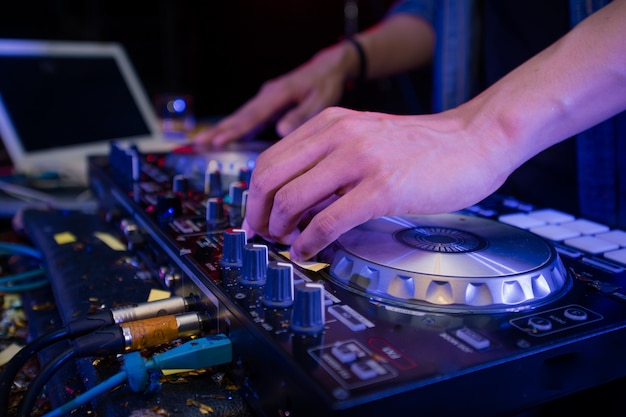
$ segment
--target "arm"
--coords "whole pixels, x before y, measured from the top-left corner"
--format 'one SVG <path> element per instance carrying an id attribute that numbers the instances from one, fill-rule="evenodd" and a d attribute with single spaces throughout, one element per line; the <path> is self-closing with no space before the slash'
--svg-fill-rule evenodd
<path id="1" fill-rule="evenodd" d="M 564 37 L 513 71 L 462 109 L 477 127 L 484 129 L 490 126 L 497 130 L 492 136 L 503 140 L 502 147 L 515 154 L 511 162 L 512 170 L 540 151 L 602 121 L 623 110 L 626 105 L 626 1 L 615 0 L 576 26 Z"/>
<path id="2" fill-rule="evenodd" d="M 262 154 L 257 161 L 249 192 L 245 229 L 268 239 L 291 245 L 291 256 L 295 261 L 310 258 L 345 232 L 370 219 L 386 215 L 442 213 L 461 209 L 477 202 L 494 192 L 514 169 L 538 152 L 626 108 L 626 0 L 617 0 L 584 21 L 562 39 L 512 72 L 479 96 L 458 108 L 434 115 L 400 116 L 353 111 L 337 108 L 327 109 Z"/>
<path id="3" fill-rule="evenodd" d="M 215 126 L 197 135 L 195 139 L 196 144 L 203 146 L 211 145 L 220 146 L 232 141 L 237 140 L 280 115 L 276 127 L 279 135 L 284 136 L 329 105 L 333 105 L 339 102 L 346 81 L 355 77 L 359 69 L 359 56 L 353 45 L 345 40 L 320 51 L 307 62 L 287 74 L 265 82 L 255 96 L 232 114 L 222 120 Z M 411 69 L 428 62 L 432 54 L 434 39 L 433 30 L 428 22 L 418 17 L 405 14 L 395 14 L 372 28 L 359 34 L 355 37 L 362 45 L 368 61 L 367 78 L 374 78 L 397 73 Z"/>

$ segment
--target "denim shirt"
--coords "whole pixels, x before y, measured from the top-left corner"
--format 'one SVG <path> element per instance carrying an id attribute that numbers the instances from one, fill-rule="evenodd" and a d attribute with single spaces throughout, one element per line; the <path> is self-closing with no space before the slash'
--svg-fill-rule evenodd
<path id="1" fill-rule="evenodd" d="M 472 85 L 472 81 L 476 79 L 478 48 L 474 16 L 476 12 L 475 0 L 400 0 L 389 10 L 389 15 L 400 13 L 407 13 L 417 15 L 428 21 L 435 29 L 436 41 L 433 65 L 433 77 L 432 108 L 435 113 L 455 107 L 468 100 L 478 92 Z"/>
<path id="2" fill-rule="evenodd" d="M 429 22 L 437 33 L 433 65 L 432 110 L 438 112 L 455 107 L 475 96 L 479 91 L 475 81 L 478 75 L 479 40 L 477 34 L 476 21 L 477 5 L 475 0 L 398 0 L 387 14 L 407 13 L 419 16 Z M 577 135 L 576 139 L 578 166 L 579 215 L 616 227 L 626 228 L 626 111 Z M 570 21 L 573 26 L 592 13 L 607 4 L 611 0 L 570 0 Z"/>

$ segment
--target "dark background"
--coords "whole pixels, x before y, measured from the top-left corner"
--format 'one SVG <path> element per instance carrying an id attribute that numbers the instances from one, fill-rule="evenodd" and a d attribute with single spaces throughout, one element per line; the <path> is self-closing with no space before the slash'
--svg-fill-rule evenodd
<path id="1" fill-rule="evenodd" d="M 378 21 L 392 2 L 388 0 L 248 0 L 207 1 L 141 0 L 134 1 L 99 0 L 53 0 L 49 1 L 8 1 L 3 4 L 0 14 L 0 37 L 7 38 L 105 41 L 120 42 L 125 48 L 151 99 L 161 93 L 189 93 L 194 95 L 196 116 L 203 117 L 221 115 L 233 110 L 256 92 L 263 81 L 281 74 L 304 62 L 321 48 L 333 43 L 355 27 L 361 29 Z M 358 92 L 346 97 L 347 105 L 403 113 L 417 110 L 408 106 L 395 80 L 383 80 L 359 87 Z M 357 19 L 346 18 L 344 7 L 349 1 L 357 4 L 359 11 Z"/>
<path id="2" fill-rule="evenodd" d="M 124 46 L 149 96 L 154 100 L 160 93 L 191 94 L 194 98 L 194 112 L 199 119 L 215 118 L 230 113 L 255 94 L 264 81 L 282 74 L 305 62 L 316 52 L 355 30 L 361 30 L 378 22 L 394 0 L 52 0 L 46 1 L 14 0 L 5 2 L 0 9 L 0 37 L 10 38 L 74 40 L 118 42 Z M 572 141 L 567 141 L 527 163 L 513 175 L 503 192 L 528 201 L 569 211 L 577 211 L 577 182 L 574 170 L 575 151 Z M 430 68 L 412 73 L 362 84 L 346 92 L 340 104 L 351 108 L 401 114 L 430 112 Z M 519 21 L 528 32 L 527 45 L 516 44 L 512 55 L 526 57 L 546 46 L 535 41 L 538 28 L 553 28 L 545 22 L 568 7 L 565 0 L 535 1 L 533 6 L 513 1 L 502 1 L 484 2 L 492 6 L 490 10 L 503 7 L 494 21 L 517 29 Z M 507 44 L 511 39 L 500 40 L 504 32 L 496 24 L 490 45 Z M 355 4 L 358 8 L 358 18 L 350 18 L 344 11 L 347 4 Z M 274 129 L 270 126 L 258 136 L 275 139 Z M 550 44 L 558 33 L 545 35 Z M 567 30 L 568 23 L 565 19 L 565 29 L 555 24 L 554 30 Z M 548 192 L 538 195 L 537 184 Z M 500 60 L 503 56 L 501 48 L 495 55 Z M 543 13 L 533 13 L 540 6 Z M 499 68 L 503 73 L 511 68 Z M 508 62 L 509 67 L 518 62 Z M 546 5 L 552 5 L 550 12 Z"/>

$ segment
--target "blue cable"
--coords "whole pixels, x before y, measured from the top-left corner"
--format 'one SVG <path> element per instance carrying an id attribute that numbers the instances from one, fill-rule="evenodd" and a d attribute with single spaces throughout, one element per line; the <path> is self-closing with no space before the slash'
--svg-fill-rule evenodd
<path id="1" fill-rule="evenodd" d="M 27 291 L 43 287 L 49 283 L 48 278 L 43 279 L 20 285 L 0 285 L 0 291 L 8 293 L 11 293 Z M 35 277 L 45 275 L 45 271 L 41 268 L 22 273 L 6 276 L 0 278 L 0 284 L 11 284 L 16 282 L 28 280 Z"/>
<path id="2" fill-rule="evenodd" d="M 0 242 L 0 253 L 5 254 L 20 254 L 29 256 L 41 260 L 43 257 L 42 253 L 36 249 L 25 245 L 13 243 L 4 242 Z"/>
<path id="3" fill-rule="evenodd" d="M 24 245 L 4 242 L 0 242 L 0 255 L 25 255 L 40 260 L 43 258 L 42 253 L 34 248 Z M 0 291 L 8 293 L 14 293 L 32 290 L 43 287 L 48 284 L 48 278 L 18 285 L 0 285 Z M 22 273 L 6 276 L 0 278 L 0 284 L 10 284 L 31 279 L 40 276 L 44 275 L 45 272 L 42 268 Z"/>
<path id="4" fill-rule="evenodd" d="M 90 401 L 98 396 L 103 394 L 124 383 L 127 378 L 127 371 L 122 371 L 117 374 L 104 381 L 88 391 L 54 410 L 53 410 L 42 417 L 59 417 L 71 412 L 73 410 Z"/>
<path id="5" fill-rule="evenodd" d="M 215 335 L 198 339 L 194 339 L 175 347 L 148 360 L 143 359 L 139 351 L 131 352 L 123 356 L 122 370 L 118 373 L 58 408 L 47 413 L 42 417 L 60 417 L 96 398 L 128 380 L 129 385 L 134 392 L 145 391 L 149 381 L 149 372 L 153 370 L 162 371 L 166 369 L 189 370 L 200 369 L 232 362 L 232 346 L 230 340 L 225 335 Z"/>
<path id="6" fill-rule="evenodd" d="M 34 290 L 40 288 L 49 284 L 48 279 L 44 280 L 34 281 L 33 283 L 17 285 L 9 286 L 0 286 L 0 292 L 11 293 L 17 293 Z"/>

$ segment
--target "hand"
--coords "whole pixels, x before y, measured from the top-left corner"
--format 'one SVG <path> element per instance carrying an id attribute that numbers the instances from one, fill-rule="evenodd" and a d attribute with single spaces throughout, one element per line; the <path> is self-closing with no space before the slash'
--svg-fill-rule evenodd
<path id="1" fill-rule="evenodd" d="M 265 82 L 255 96 L 232 114 L 222 120 L 215 126 L 198 134 L 194 141 L 198 147 L 219 147 L 260 130 L 270 123 L 276 121 L 276 129 L 279 136 L 285 136 L 326 107 L 338 103 L 341 97 L 346 80 L 356 54 L 351 45 L 344 42 L 322 50 L 306 63 L 283 76 Z"/>
<path id="2" fill-rule="evenodd" d="M 427 116 L 402 116 L 352 111 L 336 107 L 327 109 L 260 155 L 252 175 L 244 224 L 250 235 L 257 234 L 268 240 L 290 245 L 292 260 L 307 260 L 349 230 L 371 219 L 387 215 L 430 214 L 454 211 L 471 205 L 495 191 L 513 169 L 514 162 L 509 159 L 503 141 L 486 139 L 490 134 L 482 128 L 480 135 L 472 133 L 472 124 L 468 122 L 470 115 L 458 110 Z"/>

